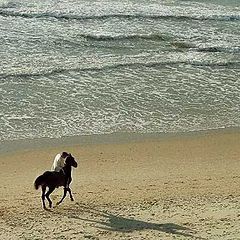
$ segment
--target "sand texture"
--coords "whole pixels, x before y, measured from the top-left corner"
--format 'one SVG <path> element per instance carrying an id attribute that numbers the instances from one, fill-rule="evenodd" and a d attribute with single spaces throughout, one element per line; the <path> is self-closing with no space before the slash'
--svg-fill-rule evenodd
<path id="1" fill-rule="evenodd" d="M 200 239 L 233 240 L 240 239 L 240 132 L 224 132 L 218 131 L 198 135 L 180 136 L 175 136 L 167 138 L 151 139 L 121 143 L 104 143 L 66 146 L 48 147 L 41 149 L 23 149 L 15 152 L 3 153 L 0 156 L 1 171 L 0 176 L 0 239 L 146 239 Z M 71 187 L 75 201 L 71 202 L 68 195 L 62 205 L 56 206 L 56 202 L 61 198 L 63 192 L 62 188 L 57 189 L 51 196 L 55 207 L 48 211 L 42 209 L 40 190 L 36 191 L 33 186 L 34 179 L 46 170 L 50 169 L 54 155 L 62 151 L 67 151 L 72 153 L 78 161 L 79 167 L 73 171 L 73 180 Z"/>

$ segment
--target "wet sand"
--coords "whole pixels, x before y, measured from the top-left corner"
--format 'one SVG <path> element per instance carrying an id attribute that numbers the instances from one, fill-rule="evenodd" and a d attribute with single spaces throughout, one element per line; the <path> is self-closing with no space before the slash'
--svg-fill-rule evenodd
<path id="1" fill-rule="evenodd" d="M 1 173 L 0 178 L 0 239 L 225 239 L 240 239 L 240 131 L 212 131 L 199 134 L 180 135 L 165 137 L 154 137 L 138 138 L 104 141 L 97 141 L 91 140 L 79 144 L 77 140 L 53 144 L 44 144 L 39 147 L 27 147 L 21 144 L 13 148 L 9 148 L 1 153 L 0 158 Z M 42 209 L 40 190 L 36 191 L 33 186 L 34 179 L 46 170 L 50 169 L 54 156 L 60 151 L 67 151 L 72 153 L 78 161 L 79 167 L 73 170 L 73 181 L 71 185 L 75 201 L 71 202 L 68 195 L 61 206 L 56 206 L 56 202 L 61 198 L 63 190 L 59 188 L 51 196 L 55 207 L 48 211 Z"/>

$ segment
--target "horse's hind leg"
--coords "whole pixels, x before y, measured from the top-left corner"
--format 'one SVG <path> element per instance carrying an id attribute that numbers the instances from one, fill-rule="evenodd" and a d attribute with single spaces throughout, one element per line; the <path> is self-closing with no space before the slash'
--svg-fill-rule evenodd
<path id="1" fill-rule="evenodd" d="M 55 187 L 49 187 L 49 189 L 45 196 L 46 196 L 47 199 L 49 203 L 49 207 L 51 208 L 52 206 L 52 202 L 50 198 L 49 197 L 50 194 L 54 191 Z"/>
<path id="2" fill-rule="evenodd" d="M 46 209 L 45 202 L 45 196 L 46 186 L 42 186 L 42 200 L 43 208 Z"/>

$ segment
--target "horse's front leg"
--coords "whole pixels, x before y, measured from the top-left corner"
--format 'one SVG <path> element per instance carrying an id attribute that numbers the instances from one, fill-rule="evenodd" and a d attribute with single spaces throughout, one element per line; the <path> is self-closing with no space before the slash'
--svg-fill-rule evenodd
<path id="1" fill-rule="evenodd" d="M 67 188 L 69 189 L 67 189 L 69 193 L 71 201 L 74 201 L 71 191 L 70 187 Z"/>
<path id="2" fill-rule="evenodd" d="M 74 201 L 71 191 L 70 186 L 70 184 L 72 180 L 71 176 L 68 180 L 67 189 L 67 190 L 69 193 L 71 201 Z"/>
<path id="3" fill-rule="evenodd" d="M 61 202 L 62 204 L 62 202 L 66 196 L 67 192 L 68 191 L 66 185 L 64 188 L 64 193 L 62 199 L 58 202 L 57 203 L 58 206 Z"/>

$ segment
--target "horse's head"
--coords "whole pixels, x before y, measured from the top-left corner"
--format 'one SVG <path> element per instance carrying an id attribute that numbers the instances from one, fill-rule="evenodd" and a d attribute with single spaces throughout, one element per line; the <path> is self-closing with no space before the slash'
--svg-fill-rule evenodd
<path id="1" fill-rule="evenodd" d="M 65 161 L 65 165 L 69 165 L 75 167 L 76 168 L 77 167 L 77 163 L 74 158 L 70 153 L 66 158 Z"/>

